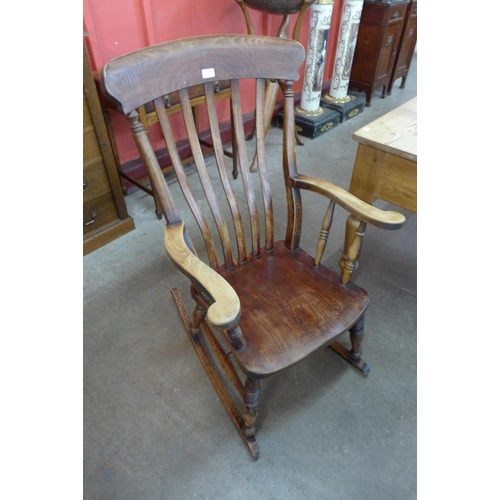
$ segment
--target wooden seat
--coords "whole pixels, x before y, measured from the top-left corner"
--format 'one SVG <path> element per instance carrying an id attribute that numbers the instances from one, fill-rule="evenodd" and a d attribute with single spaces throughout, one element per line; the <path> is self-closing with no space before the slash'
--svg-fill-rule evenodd
<path id="1" fill-rule="evenodd" d="M 262 256 L 249 266 L 240 266 L 230 271 L 221 273 L 239 296 L 241 304 L 241 318 L 239 325 L 244 333 L 246 344 L 245 348 L 235 353 L 240 365 L 247 375 L 260 378 L 268 376 L 296 363 L 314 351 L 331 342 L 332 338 L 343 333 L 356 322 L 367 307 L 369 300 L 366 291 L 352 283 L 346 287 L 340 284 L 340 275 L 322 265 L 314 266 L 314 259 L 300 249 L 291 253 L 282 242 L 275 242 L 272 254 L 262 252 Z M 290 283 L 301 284 L 290 287 Z M 318 293 L 319 289 L 328 293 Z"/>
<path id="2" fill-rule="evenodd" d="M 172 288 L 172 294 L 191 342 L 232 421 L 255 458 L 261 454 L 255 438 L 255 425 L 260 399 L 260 380 L 298 363 L 315 351 L 328 345 L 343 358 L 365 374 L 370 370 L 361 357 L 365 311 L 370 301 L 367 292 L 350 281 L 360 250 L 366 224 L 388 229 L 400 228 L 405 218 L 396 212 L 378 210 L 328 181 L 297 172 L 295 155 L 294 100 L 292 84 L 299 76 L 299 69 L 304 59 L 304 48 L 297 41 L 247 35 L 211 35 L 167 42 L 117 58 L 106 65 L 101 76 L 102 90 L 131 121 L 132 131 L 166 222 L 164 244 L 171 259 L 190 281 L 195 311 L 190 315 L 178 290 Z M 283 141 L 283 171 L 288 210 L 286 234 L 284 241 L 275 241 L 273 207 L 266 157 L 265 87 L 268 79 L 280 81 L 284 100 Z M 180 188 L 202 235 L 196 239 L 184 225 L 192 217 L 182 217 L 163 175 L 137 110 L 151 101 L 154 106 Z M 231 88 L 231 119 L 236 152 L 241 175 L 233 180 L 225 160 L 214 96 L 214 82 L 218 80 L 229 80 Z M 341 274 L 336 273 L 320 263 L 328 237 L 336 204 L 348 211 L 360 224 L 351 232 L 340 262 Z M 303 206 L 300 193 L 304 189 L 325 198 L 326 214 L 318 223 L 319 236 L 316 254 L 313 258 L 299 247 Z M 178 154 L 163 96 L 178 90 L 186 130 L 193 153 L 197 176 L 187 175 Z M 200 146 L 189 97 L 189 87 L 203 83 L 216 165 L 208 167 Z M 252 174 L 243 128 L 240 79 L 255 81 L 256 120 L 255 131 L 258 172 Z M 204 242 L 206 262 L 200 260 L 193 244 L 197 239 Z M 348 350 L 334 339 L 349 331 L 352 348 Z M 240 400 L 233 399 L 225 386 L 231 381 Z M 197 200 L 195 193 L 204 193 L 205 201 Z"/>

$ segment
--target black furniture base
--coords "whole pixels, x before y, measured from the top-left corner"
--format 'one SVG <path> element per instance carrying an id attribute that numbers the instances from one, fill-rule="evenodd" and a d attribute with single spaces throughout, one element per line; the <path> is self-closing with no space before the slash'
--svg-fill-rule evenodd
<path id="1" fill-rule="evenodd" d="M 364 111 L 365 103 L 366 102 L 364 98 L 357 96 L 349 95 L 349 101 L 343 103 L 341 102 L 331 102 L 326 96 L 321 99 L 321 106 L 324 108 L 335 110 L 340 113 L 340 123 L 343 123 L 352 118 L 356 116 Z"/>
<path id="2" fill-rule="evenodd" d="M 341 116 L 338 111 L 330 109 L 320 108 L 324 110 L 320 115 L 314 116 L 307 116 L 298 112 L 295 113 L 295 124 L 296 130 L 299 135 L 313 139 L 331 130 L 339 125 Z M 283 112 L 281 111 L 276 117 L 276 125 L 281 128 L 283 123 Z"/>

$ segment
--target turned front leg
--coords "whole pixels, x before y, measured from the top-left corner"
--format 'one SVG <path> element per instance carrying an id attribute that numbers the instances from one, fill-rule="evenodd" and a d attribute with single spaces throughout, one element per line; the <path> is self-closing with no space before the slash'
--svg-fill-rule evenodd
<path id="1" fill-rule="evenodd" d="M 194 335 L 198 334 L 200 325 L 205 318 L 207 312 L 204 308 L 199 305 L 197 305 L 193 314 L 192 326 L 191 331 L 192 335 Z"/>
<path id="2" fill-rule="evenodd" d="M 248 437 L 255 435 L 255 423 L 258 413 L 260 394 L 260 380 L 247 377 L 244 389 L 244 404 L 243 411 L 244 425 L 243 432 Z"/>

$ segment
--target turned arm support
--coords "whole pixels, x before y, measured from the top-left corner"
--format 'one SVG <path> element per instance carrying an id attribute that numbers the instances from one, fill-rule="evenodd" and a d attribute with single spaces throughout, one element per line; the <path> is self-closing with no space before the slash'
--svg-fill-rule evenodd
<path id="1" fill-rule="evenodd" d="M 191 251 L 186 243 L 184 233 L 185 229 L 182 220 L 166 226 L 164 238 L 164 242 L 168 253 L 177 267 L 194 283 L 215 302 L 208 308 L 206 319 L 210 325 L 221 330 L 227 330 L 235 347 L 240 349 L 244 344 L 244 340 L 237 324 L 240 318 L 241 310 L 239 297 L 226 280 L 202 261 Z M 232 332 L 237 334 L 234 340 Z"/>
<path id="2" fill-rule="evenodd" d="M 366 223 L 368 223 L 380 228 L 391 230 L 399 229 L 406 219 L 403 215 L 393 211 L 386 211 L 376 208 L 361 200 L 347 191 L 326 180 L 299 174 L 290 179 L 293 187 L 312 191 L 322 195 L 331 200 L 330 205 L 324 219 L 316 254 L 315 265 L 319 264 L 327 239 L 333 213 L 333 203 L 337 204 L 352 214 L 347 218 L 344 250 L 339 265 L 341 269 L 341 284 L 347 285 L 356 267 L 361 250 L 362 240 L 365 234 Z"/>
<path id="3" fill-rule="evenodd" d="M 297 174 L 295 177 L 291 178 L 292 183 L 292 187 L 298 188 L 318 193 L 333 201 L 358 219 L 375 226 L 384 229 L 392 230 L 399 229 L 405 221 L 405 217 L 398 212 L 381 210 L 361 200 L 352 194 L 336 185 L 326 180 L 301 174 Z"/>

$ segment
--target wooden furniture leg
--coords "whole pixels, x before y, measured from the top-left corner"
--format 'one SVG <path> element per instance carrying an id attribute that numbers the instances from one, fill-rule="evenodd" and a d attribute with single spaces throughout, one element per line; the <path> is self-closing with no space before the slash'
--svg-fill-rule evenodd
<path id="1" fill-rule="evenodd" d="M 245 384 L 244 397 L 244 407 L 243 414 L 245 425 L 243 431 L 247 437 L 252 437 L 255 433 L 255 421 L 257 417 L 260 395 L 260 380 L 248 377 Z"/>
<path id="2" fill-rule="evenodd" d="M 254 435 L 255 431 L 254 423 L 257 416 L 260 388 L 259 380 L 248 379 L 244 389 L 234 380 L 238 378 L 234 369 L 228 368 L 227 363 L 221 363 L 224 370 L 229 377 L 238 393 L 243 394 L 244 406 L 242 415 L 233 401 L 212 362 L 200 339 L 201 325 L 206 333 L 209 328 L 204 319 L 205 311 L 198 303 L 193 316 L 193 323 L 190 318 L 178 289 L 171 289 L 173 298 L 189 338 L 209 378 L 231 420 L 235 426 L 241 438 L 254 458 L 258 458 L 260 454 L 260 449 Z M 205 335 L 213 346 L 214 339 L 210 335 Z"/>
<path id="3" fill-rule="evenodd" d="M 329 347 L 346 361 L 367 376 L 370 371 L 369 365 L 361 358 L 362 354 L 362 350 L 361 348 L 364 337 L 364 316 L 349 330 L 350 334 L 350 339 L 352 347 L 350 351 L 337 341 L 334 341 Z"/>

